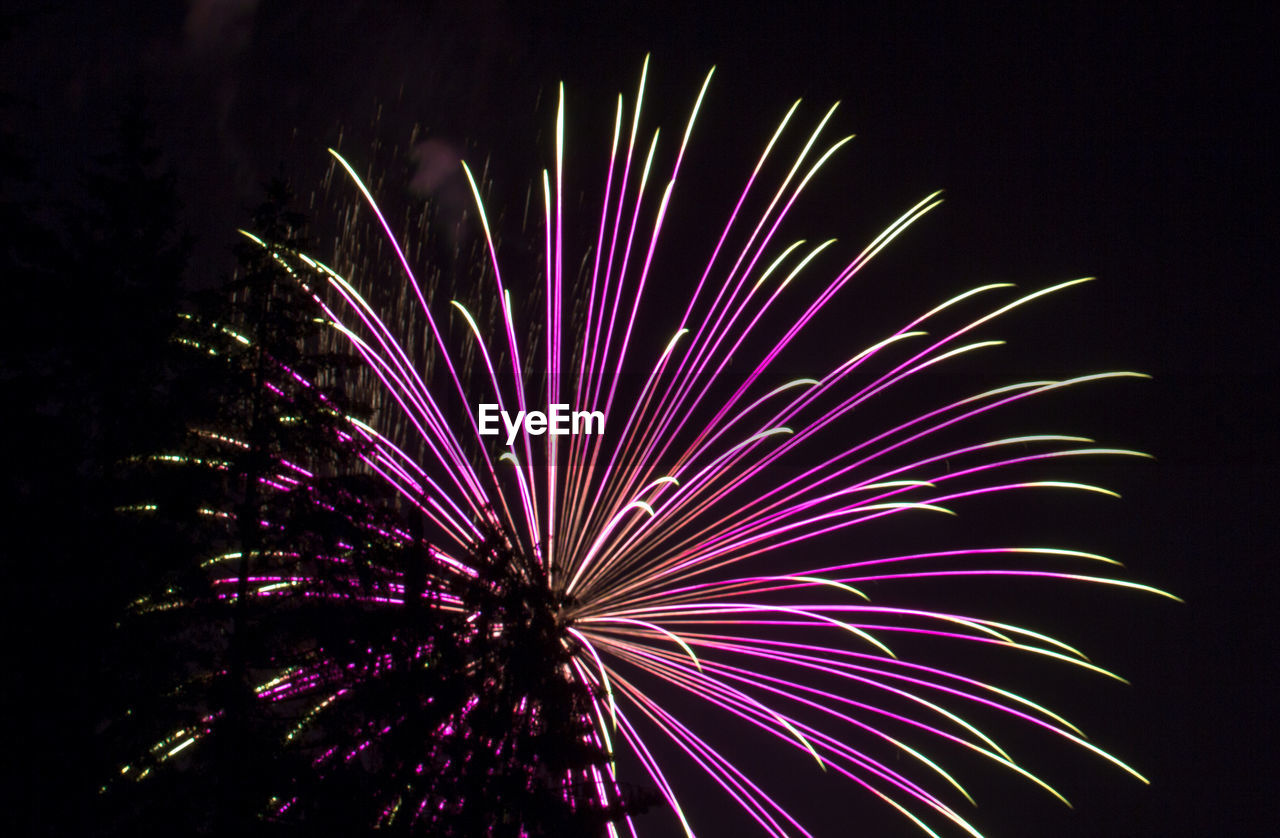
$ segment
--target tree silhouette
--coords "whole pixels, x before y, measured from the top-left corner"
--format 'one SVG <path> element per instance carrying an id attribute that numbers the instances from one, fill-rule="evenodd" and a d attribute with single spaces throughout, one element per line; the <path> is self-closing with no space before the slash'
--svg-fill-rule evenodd
<path id="1" fill-rule="evenodd" d="M 122 509 L 180 534 L 185 546 L 144 597 L 135 600 L 120 643 L 121 654 L 147 671 L 112 730 L 116 753 L 133 752 L 109 787 L 117 823 L 147 823 L 157 816 L 196 835 L 331 831 L 447 835 L 602 835 L 605 824 L 652 802 L 638 795 L 601 791 L 594 777 L 611 758 L 592 732 L 592 699 L 568 677 L 570 635 L 540 569 L 494 534 L 463 559 L 471 575 L 447 568 L 427 537 L 422 511 L 374 477 L 367 453 L 377 440 L 358 416 L 368 416 L 350 354 L 333 351 L 332 328 L 313 298 L 321 278 L 298 254 L 305 240 L 305 220 L 293 208 L 286 184 L 270 185 L 229 287 L 184 316 L 177 337 L 192 359 L 176 387 L 189 415 L 186 441 L 173 450 L 132 459 L 140 493 Z"/>

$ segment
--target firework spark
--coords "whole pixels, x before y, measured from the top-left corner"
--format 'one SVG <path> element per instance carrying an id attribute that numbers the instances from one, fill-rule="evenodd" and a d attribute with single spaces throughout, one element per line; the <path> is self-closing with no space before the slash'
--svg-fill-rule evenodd
<path id="1" fill-rule="evenodd" d="M 562 87 L 556 116 L 554 165 L 542 174 L 544 279 L 533 304 L 514 301 L 476 177 L 466 168 L 488 247 L 488 315 L 431 295 L 355 167 L 333 152 L 382 229 L 415 300 L 434 363 L 428 374 L 406 323 L 385 319 L 346 278 L 310 256 L 256 237 L 254 242 L 299 280 L 379 383 L 382 402 L 376 421 L 346 420 L 345 439 L 419 526 L 365 523 L 405 555 L 424 556 L 420 575 L 404 563 L 379 561 L 355 583 L 347 543 L 321 560 L 330 570 L 236 572 L 237 553 L 208 562 L 223 602 L 236 600 L 235 588 L 264 604 L 330 597 L 393 613 L 422 605 L 458 621 L 465 645 L 505 641 L 510 655 L 538 653 L 549 677 L 585 699 L 570 714 L 584 723 L 570 733 L 608 757 L 585 768 L 558 769 L 565 797 L 607 810 L 622 798 L 615 749 L 645 773 L 689 836 L 696 832 L 659 754 L 681 751 L 769 835 L 810 835 L 794 813 L 668 699 L 673 690 L 710 705 L 868 791 L 929 835 L 939 827 L 979 834 L 954 804 L 969 793 L 929 750 L 962 748 L 1062 797 L 1049 783 L 1013 760 L 985 728 L 996 718 L 1041 730 L 1143 779 L 1050 709 L 988 681 L 898 654 L 926 643 L 1020 652 L 1113 677 L 1067 644 L 1033 630 L 969 613 L 901 604 L 897 591 L 915 581 L 1008 578 L 1110 586 L 1170 596 L 1157 589 L 1079 568 L 1117 565 L 1099 554 L 1040 546 L 964 547 L 821 561 L 801 545 L 848 527 L 948 514 L 969 498 L 1041 489 L 1112 494 L 1097 486 L 1026 475 L 1068 458 L 1144 455 L 1061 434 L 974 436 L 987 418 L 1044 394 L 1137 374 L 1117 372 L 1012 384 L 944 400 L 850 441 L 845 429 L 961 357 L 998 345 L 979 331 L 1010 312 L 1086 280 L 1073 280 L 1023 294 L 1000 282 L 959 293 L 812 377 L 787 377 L 779 360 L 802 341 L 842 289 L 891 241 L 940 203 L 937 193 L 924 198 L 824 278 L 818 267 L 838 251 L 833 242 L 781 241 L 782 224 L 815 176 L 849 138 L 825 140 L 833 106 L 781 164 L 801 103 L 787 110 L 741 190 L 664 344 L 650 354 L 642 308 L 698 112 L 712 77 L 707 75 L 672 158 L 662 167 L 658 130 L 645 137 L 641 111 L 647 62 L 632 106 L 619 97 L 598 215 L 593 215 L 585 254 L 570 245 L 586 235 L 564 192 L 566 107 Z M 405 667 L 437 665 L 441 650 L 424 640 L 401 654 L 374 647 L 341 660 L 322 651 L 272 673 L 255 688 L 258 701 L 295 708 L 298 721 L 286 735 L 320 776 L 387 746 L 406 717 L 395 715 L 331 742 L 313 730 L 359 691 Z M 373 823 L 425 824 L 452 802 L 431 781 L 486 700 L 478 689 L 431 718 L 422 755 L 385 769 L 396 776 L 374 792 Z M 559 434 L 527 422 L 524 433 L 482 435 L 476 409 L 483 403 L 514 416 L 564 405 L 606 417 L 603 435 Z M 218 726 L 212 715 L 163 739 L 136 776 L 189 752 Z M 316 474 L 302 465 L 279 458 L 263 492 L 308 493 Z M 518 691 L 508 696 L 517 721 L 549 714 L 548 702 Z M 281 364 L 274 387 L 282 400 L 312 383 Z M 271 817 L 287 818 L 299 795 L 280 795 L 268 807 Z M 607 832 L 637 832 L 629 818 L 613 819 Z"/>

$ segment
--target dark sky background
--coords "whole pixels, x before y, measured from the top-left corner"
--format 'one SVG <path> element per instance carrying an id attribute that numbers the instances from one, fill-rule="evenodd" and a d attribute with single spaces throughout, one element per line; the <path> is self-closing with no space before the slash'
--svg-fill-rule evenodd
<path id="1" fill-rule="evenodd" d="M 1086 274 L 1101 279 L 1002 328 L 1012 345 L 1006 369 L 1050 374 L 1124 368 L 1149 372 L 1154 381 L 1076 394 L 1060 428 L 1151 452 L 1158 460 L 1107 469 L 1103 480 L 1126 498 L 1065 521 L 1040 513 L 1058 541 L 1122 558 L 1132 578 L 1182 594 L 1185 606 L 1139 597 L 1083 597 L 1048 606 L 1049 622 L 1064 616 L 1064 634 L 1133 682 L 1127 688 L 1072 674 L 1037 693 L 1152 778 L 1152 788 L 1041 739 L 1016 740 L 1077 804 L 1072 812 L 1008 779 L 979 780 L 978 825 L 991 835 L 1184 836 L 1276 835 L 1274 497 L 1276 467 L 1274 281 L 1274 36 L 1258 15 L 1205 5 L 1150 12 L 1073 3 L 1056 12 L 1014 3 L 656 7 L 642 3 L 561 4 L 194 0 L 188 3 L 20 3 L 1 62 L 10 103 L 4 118 L 34 162 L 34 193 L 72 201 L 84 163 L 110 146 L 115 115 L 128 92 L 142 85 L 163 152 L 178 174 L 185 222 L 197 237 L 191 284 L 211 284 L 232 266 L 229 248 L 265 178 L 283 172 L 305 196 L 326 172 L 329 144 L 386 167 L 385 192 L 429 196 L 446 217 L 464 207 L 459 178 L 432 168 L 456 155 L 490 163 L 494 194 L 519 207 L 529 177 L 550 158 L 554 83 L 569 87 L 571 150 L 585 184 L 602 168 L 615 92 L 632 93 L 644 53 L 652 51 L 651 120 L 677 133 L 707 66 L 719 67 L 688 164 L 695 183 L 676 199 L 730 195 L 791 100 L 804 96 L 810 123 L 834 99 L 843 101 L 836 128 L 859 136 L 816 186 L 806 220 L 853 247 L 935 188 L 948 199 L 860 281 L 879 290 L 845 292 L 849 321 L 922 308 L 952 291 L 995 278 L 1035 285 Z M 818 835 L 912 834 L 851 786 L 809 810 Z M 692 805 L 712 838 L 739 834 L 710 791 Z M 806 783 L 780 768 L 778 782 L 798 794 Z M 410 157 L 410 129 L 423 127 L 419 157 Z"/>

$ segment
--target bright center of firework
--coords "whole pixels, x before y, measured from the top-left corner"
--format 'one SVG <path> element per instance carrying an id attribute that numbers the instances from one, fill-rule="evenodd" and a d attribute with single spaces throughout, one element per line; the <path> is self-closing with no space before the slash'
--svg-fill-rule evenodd
<path id="1" fill-rule="evenodd" d="M 562 593 L 551 589 L 540 564 L 519 552 L 506 548 L 477 550 L 474 561 L 485 569 L 475 579 L 474 587 L 465 595 L 473 615 L 473 620 L 481 630 L 503 635 L 510 641 L 529 645 L 531 649 L 548 643 L 559 644 L 559 639 L 569 624 L 572 601 Z"/>

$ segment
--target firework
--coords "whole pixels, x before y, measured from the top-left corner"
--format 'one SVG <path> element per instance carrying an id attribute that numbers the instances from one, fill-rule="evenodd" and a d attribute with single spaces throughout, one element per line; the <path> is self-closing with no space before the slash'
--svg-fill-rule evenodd
<path id="1" fill-rule="evenodd" d="M 932 836 L 938 828 L 979 834 L 954 804 L 970 795 L 930 749 L 964 749 L 1062 797 L 1004 750 L 987 728 L 1002 721 L 1044 731 L 1142 779 L 1052 710 L 996 684 L 899 653 L 931 642 L 1037 656 L 1109 676 L 1069 645 L 1027 627 L 902 600 L 912 581 L 1007 577 L 1163 592 L 1081 567 L 1117 564 L 1097 554 L 1040 546 L 965 546 L 820 559 L 812 546 L 839 529 L 944 516 L 970 498 L 1042 489 L 1111 494 L 1101 487 L 1039 476 L 1044 468 L 1069 458 L 1144 456 L 1061 434 L 981 436 L 989 418 L 1055 391 L 1137 374 L 1118 372 L 1014 383 L 939 401 L 901 417 L 896 395 L 1000 342 L 983 336 L 992 321 L 1083 279 L 1022 293 L 1001 282 L 965 290 L 830 366 L 798 378 L 783 374 L 784 362 L 846 285 L 892 240 L 940 203 L 935 193 L 911 207 L 861 251 L 824 270 L 838 246 L 782 240 L 783 224 L 815 176 L 848 139 L 825 140 L 834 107 L 786 154 L 801 103 L 786 111 L 697 270 L 678 280 L 690 289 L 666 338 L 654 344 L 644 308 L 669 207 L 681 200 L 679 175 L 711 75 L 706 78 L 672 156 L 642 126 L 643 73 L 633 105 L 619 100 L 599 207 L 587 223 L 565 196 L 564 89 L 556 116 L 554 165 L 542 174 L 542 281 L 537 293 L 513 294 L 475 175 L 466 169 L 487 247 L 481 303 L 434 297 L 352 164 L 333 153 L 381 227 L 417 308 L 413 322 L 386 317 L 337 271 L 283 243 L 253 237 L 256 246 L 299 281 L 332 328 L 363 361 L 377 408 L 367 422 L 332 408 L 333 432 L 392 498 L 387 513 L 343 513 L 366 547 L 342 538 L 306 554 L 265 548 L 208 562 L 214 600 L 285 612 L 293 603 L 334 601 L 390 626 L 372 641 L 319 640 L 285 665 L 278 656 L 257 663 L 256 702 L 289 710 L 294 723 L 282 737 L 304 771 L 323 780 L 362 766 L 380 778 L 368 792 L 369 824 L 425 829 L 467 806 L 439 778 L 503 749 L 528 769 L 512 782 L 524 789 L 543 783 L 568 811 L 593 811 L 610 835 L 637 833 L 622 788 L 628 778 L 653 786 L 689 836 L 697 830 L 664 766 L 672 754 L 688 758 L 768 835 L 808 835 L 803 820 L 687 716 L 699 701 L 863 788 Z M 277 455 L 260 491 L 337 509 L 306 465 Z M 149 764 L 125 767 L 135 777 L 191 751 L 219 728 L 215 713 L 156 744 Z M 267 385 L 284 404 L 320 389 L 311 378 L 275 359 Z M 294 779 L 263 805 L 270 819 L 294 818 L 316 787 Z M 342 713 L 360 694 L 400 689 L 381 712 Z M 550 735 L 589 751 L 587 757 L 551 757 Z M 640 777 L 620 777 L 621 753 Z M 476 828 L 502 829 L 477 813 Z"/>

